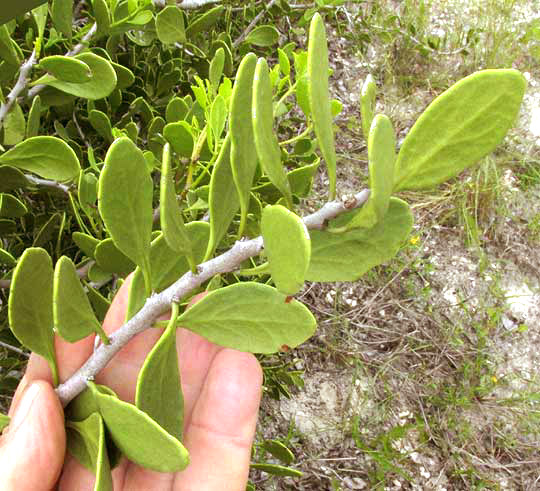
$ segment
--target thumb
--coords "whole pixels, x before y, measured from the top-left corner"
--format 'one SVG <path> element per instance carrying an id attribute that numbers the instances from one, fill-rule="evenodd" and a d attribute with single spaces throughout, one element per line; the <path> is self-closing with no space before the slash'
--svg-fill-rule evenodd
<path id="1" fill-rule="evenodd" d="M 0 485 L 0 491 L 16 491 L 48 491 L 53 488 L 58 478 L 63 465 L 66 441 L 63 412 L 61 405 L 51 385 L 43 381 L 37 381 L 30 384 L 23 393 L 12 413 L 12 419 L 7 431 L 0 439 L 0 474 L 2 478 Z"/>

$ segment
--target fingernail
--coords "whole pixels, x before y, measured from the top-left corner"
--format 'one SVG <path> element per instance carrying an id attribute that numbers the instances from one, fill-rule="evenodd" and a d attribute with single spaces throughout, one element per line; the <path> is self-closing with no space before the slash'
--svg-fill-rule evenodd
<path id="1" fill-rule="evenodd" d="M 15 432 L 21 425 L 25 421 L 38 394 L 41 389 L 40 385 L 36 383 L 33 383 L 25 390 L 21 399 L 17 407 L 14 415 L 10 425 L 10 432 Z"/>

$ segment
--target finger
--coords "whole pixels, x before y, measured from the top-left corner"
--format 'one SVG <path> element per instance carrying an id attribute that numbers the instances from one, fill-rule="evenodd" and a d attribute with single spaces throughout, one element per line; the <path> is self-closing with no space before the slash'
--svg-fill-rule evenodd
<path id="1" fill-rule="evenodd" d="M 224 348 L 215 356 L 199 399 L 194 409 L 184 442 L 190 453 L 191 463 L 185 471 L 177 474 L 174 486 L 174 491 L 244 491 L 247 482 L 252 443 L 254 437 L 262 386 L 262 371 L 259 364 L 253 355 Z"/>
<path id="2" fill-rule="evenodd" d="M 43 381 L 38 381 L 29 384 L 12 411 L 13 417 L 7 433 L 0 438 L 0 462 L 2 489 L 24 491 L 48 491 L 54 487 L 60 473 L 64 459 L 66 441 L 65 436 L 63 411 L 59 400 L 50 384 Z"/>

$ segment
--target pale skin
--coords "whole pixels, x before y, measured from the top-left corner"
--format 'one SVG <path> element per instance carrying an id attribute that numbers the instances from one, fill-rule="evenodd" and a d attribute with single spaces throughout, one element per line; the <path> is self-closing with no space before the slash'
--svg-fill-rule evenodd
<path id="1" fill-rule="evenodd" d="M 184 445 L 189 449 L 191 463 L 185 471 L 174 474 L 160 473 L 144 469 L 124 459 L 113 472 L 114 491 L 244 491 L 247 483 L 252 442 L 254 437 L 262 386 L 262 369 L 253 355 L 219 347 L 188 331 L 178 329 L 177 344 L 185 403 Z M 82 491 L 93 490 L 94 476 L 66 453 L 66 441 L 62 407 L 51 385 L 51 375 L 46 360 L 36 355 L 32 354 L 25 374 L 15 394 L 10 411 L 12 420 L 9 428 L 0 439 L 0 491 Z M 111 387 L 122 400 L 134 402 L 136 379 L 146 355 L 161 333 L 162 329 L 149 329 L 136 337 L 122 349 L 97 378 L 96 382 Z M 56 351 L 61 381 L 66 380 L 91 354 L 95 340 L 89 338 L 72 344 L 56 338 Z M 113 302 L 104 323 L 105 332 L 110 333 L 122 325 L 127 302 L 128 284 L 127 280 Z"/>

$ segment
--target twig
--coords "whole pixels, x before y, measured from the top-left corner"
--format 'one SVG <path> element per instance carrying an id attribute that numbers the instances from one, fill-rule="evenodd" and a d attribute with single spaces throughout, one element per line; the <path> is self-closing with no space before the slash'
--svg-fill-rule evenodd
<path id="1" fill-rule="evenodd" d="M 276 0 L 271 0 L 267 5 L 264 10 L 258 13 L 245 30 L 239 37 L 239 38 L 234 41 L 233 46 L 235 48 L 239 46 L 243 42 L 247 36 L 254 28 L 260 20 L 266 13 L 276 2 Z"/>
<path id="2" fill-rule="evenodd" d="M 7 343 L 0 341 L 0 346 L 17 353 L 22 356 L 26 357 L 27 359 L 30 355 L 26 352 L 22 350 Z"/>
<path id="3" fill-rule="evenodd" d="M 28 83 L 29 75 L 33 67 L 37 61 L 36 51 L 34 50 L 28 60 L 22 64 L 16 84 L 6 98 L 6 102 L 1 104 L 0 109 L 0 129 L 2 128 L 3 122 L 15 102 L 19 96 L 25 89 Z"/>
<path id="4" fill-rule="evenodd" d="M 183 9 L 190 10 L 197 9 L 211 3 L 220 3 L 220 0 L 184 0 L 177 3 L 178 7 Z M 153 0 L 154 5 L 161 7 L 165 7 L 167 3 L 166 0 Z"/>
<path id="5" fill-rule="evenodd" d="M 29 174 L 25 174 L 25 178 L 33 184 L 40 186 L 46 187 L 59 190 L 66 194 L 69 194 L 71 187 L 53 180 L 41 179 Z"/>
<path id="6" fill-rule="evenodd" d="M 228 251 L 198 266 L 196 275 L 191 272 L 185 274 L 172 285 L 160 293 L 149 297 L 139 312 L 110 336 L 110 344 L 100 346 L 77 372 L 72 375 L 67 381 L 57 387 L 56 391 L 64 407 L 75 397 L 86 388 L 87 380 L 92 380 L 108 363 L 120 349 L 124 346 L 137 334 L 151 327 L 158 317 L 168 311 L 171 303 L 179 301 L 203 283 L 216 275 L 237 270 L 243 262 L 251 257 L 258 255 L 263 248 L 263 240 L 260 236 L 251 240 L 240 240 Z M 316 212 L 304 218 L 304 222 L 308 228 L 322 228 L 327 221 L 349 210 L 360 207 L 369 198 L 369 190 L 364 190 L 346 200 L 329 202 Z"/>
<path id="7" fill-rule="evenodd" d="M 64 55 L 70 57 L 75 56 L 83 51 L 87 46 L 88 42 L 95 34 L 97 30 L 97 25 L 95 22 L 88 31 L 82 38 L 80 42 Z M 45 85 L 37 85 L 28 91 L 28 98 L 31 99 L 37 95 L 41 91 L 47 86 Z"/>

